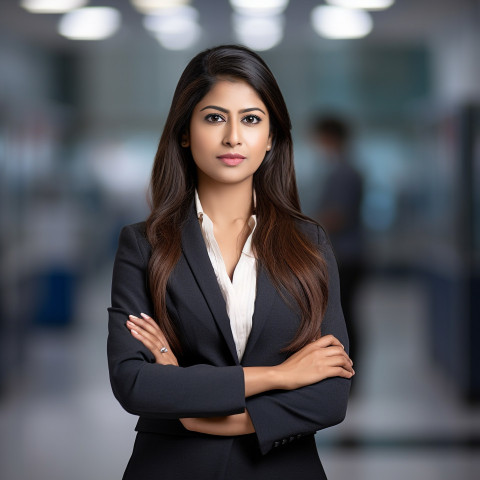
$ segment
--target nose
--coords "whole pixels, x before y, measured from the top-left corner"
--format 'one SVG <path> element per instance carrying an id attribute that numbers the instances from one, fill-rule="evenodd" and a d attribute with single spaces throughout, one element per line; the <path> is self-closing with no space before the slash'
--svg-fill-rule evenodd
<path id="1" fill-rule="evenodd" d="M 240 136 L 239 125 L 236 124 L 236 122 L 227 122 L 225 126 L 225 135 L 223 141 L 224 145 L 232 147 L 241 144 L 241 140 Z"/>

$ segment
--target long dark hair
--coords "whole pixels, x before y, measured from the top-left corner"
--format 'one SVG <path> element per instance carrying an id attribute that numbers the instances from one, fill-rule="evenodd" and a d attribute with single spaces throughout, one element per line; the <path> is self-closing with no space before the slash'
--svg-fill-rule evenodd
<path id="1" fill-rule="evenodd" d="M 170 345 L 175 352 L 180 352 L 181 348 L 175 327 L 168 315 L 165 301 L 167 281 L 181 254 L 181 228 L 191 208 L 196 184 L 196 168 L 189 148 L 181 148 L 182 136 L 188 133 L 191 116 L 194 108 L 220 78 L 228 77 L 244 80 L 255 90 L 268 109 L 272 139 L 271 149 L 254 175 L 253 182 L 256 195 L 257 226 L 252 239 L 252 245 L 260 265 L 265 268 L 277 289 L 285 298 L 290 297 L 299 307 L 302 319 L 295 337 L 285 350 L 293 353 L 320 335 L 320 327 L 328 298 L 327 267 L 318 249 L 299 229 L 298 220 L 313 222 L 301 213 L 294 170 L 290 119 L 282 94 L 272 73 L 265 63 L 257 54 L 242 46 L 226 45 L 205 50 L 192 59 L 180 77 L 155 157 L 150 184 L 150 200 L 151 212 L 146 223 L 146 234 L 152 250 L 149 266 L 149 281 L 156 317 Z"/>

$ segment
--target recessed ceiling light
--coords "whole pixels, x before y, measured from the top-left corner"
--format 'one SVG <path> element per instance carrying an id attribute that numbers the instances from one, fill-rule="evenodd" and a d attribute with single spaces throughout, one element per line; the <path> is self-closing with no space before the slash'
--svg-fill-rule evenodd
<path id="1" fill-rule="evenodd" d="M 139 11 L 142 13 L 152 13 L 161 10 L 166 9 L 170 9 L 176 7 L 187 5 L 190 3 L 190 0 L 131 0 L 132 5 Z"/>
<path id="2" fill-rule="evenodd" d="M 269 50 L 279 44 L 283 40 L 284 20 L 282 15 L 267 17 L 256 17 L 233 14 L 232 19 L 233 28 L 237 38 L 241 43 L 254 50 L 259 51 Z"/>
<path id="3" fill-rule="evenodd" d="M 144 27 L 155 36 L 162 46 L 170 50 L 182 50 L 190 48 L 197 42 L 201 35 L 201 28 L 198 22 L 198 12 L 195 8 L 187 5 L 168 9 L 163 9 L 151 14 L 146 15 L 144 19 Z"/>
<path id="4" fill-rule="evenodd" d="M 263 1 L 255 0 L 230 0 L 230 3 L 233 9 L 238 13 L 245 15 L 251 15 L 260 16 L 264 15 L 268 16 L 281 14 L 286 8 L 288 6 L 289 0 L 261 0 Z"/>
<path id="5" fill-rule="evenodd" d="M 79 8 L 85 6 L 88 2 L 88 0 L 21 0 L 20 6 L 31 13 L 65 13 L 74 9 Z"/>
<path id="6" fill-rule="evenodd" d="M 311 14 L 311 20 L 314 30 L 322 37 L 333 39 L 352 39 L 364 37 L 370 33 L 373 27 L 373 21 L 370 14 L 363 10 L 340 8 L 341 7 L 325 6 L 321 5 L 314 8 Z"/>
<path id="7" fill-rule="evenodd" d="M 60 34 L 70 39 L 77 40 L 99 40 L 107 38 L 114 34 L 119 28 L 121 21 L 121 17 L 119 11 L 113 8 L 107 7 L 86 7 L 66 13 L 59 21 L 58 30 Z"/>
<path id="8" fill-rule="evenodd" d="M 166 49 L 176 51 L 188 49 L 197 43 L 201 35 L 201 27 L 197 24 L 191 24 L 187 30 L 180 31 L 180 30 L 169 32 L 159 32 L 155 35 L 160 44 Z"/>
<path id="9" fill-rule="evenodd" d="M 172 31 L 186 29 L 188 24 L 189 25 L 198 21 L 198 11 L 193 7 L 185 6 L 174 8 L 161 10 L 154 13 L 148 14 L 144 17 L 143 23 L 145 28 L 151 32 L 166 31 Z"/>
<path id="10" fill-rule="evenodd" d="M 390 7 L 394 4 L 395 0 L 326 0 L 327 3 L 332 5 L 346 8 L 350 8 L 372 10 L 381 10 L 386 9 Z"/>

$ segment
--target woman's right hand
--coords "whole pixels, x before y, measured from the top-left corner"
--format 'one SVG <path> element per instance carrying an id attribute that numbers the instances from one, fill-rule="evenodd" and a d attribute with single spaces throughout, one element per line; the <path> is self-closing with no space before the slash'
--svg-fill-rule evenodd
<path id="1" fill-rule="evenodd" d="M 129 319 L 125 324 L 135 338 L 143 343 L 143 345 L 151 351 L 155 358 L 157 364 L 178 366 L 178 362 L 169 345 L 167 339 L 154 319 L 147 315 L 142 313 L 140 318 L 133 315 L 129 315 Z"/>
<path id="2" fill-rule="evenodd" d="M 330 377 L 341 377 L 349 379 L 355 374 L 353 367 L 353 363 L 345 351 L 343 346 L 337 338 L 332 335 L 326 335 L 305 346 L 291 356 L 278 366 L 274 367 L 277 371 L 282 389 L 291 390 L 315 383 Z"/>

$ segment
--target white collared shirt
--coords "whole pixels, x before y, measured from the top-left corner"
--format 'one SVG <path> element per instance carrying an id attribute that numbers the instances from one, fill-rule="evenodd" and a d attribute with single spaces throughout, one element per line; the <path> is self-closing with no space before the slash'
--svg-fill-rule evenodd
<path id="1" fill-rule="evenodd" d="M 251 247 L 252 236 L 256 226 L 256 216 L 252 215 L 248 221 L 251 232 L 243 247 L 241 255 L 233 274 L 233 281 L 228 275 L 220 249 L 214 235 L 213 223 L 206 213 L 204 213 L 197 191 L 195 191 L 195 200 L 197 213 L 208 254 L 224 299 L 239 360 L 241 362 L 252 327 L 252 321 L 256 292 L 256 285 L 257 269 L 256 260 Z"/>

